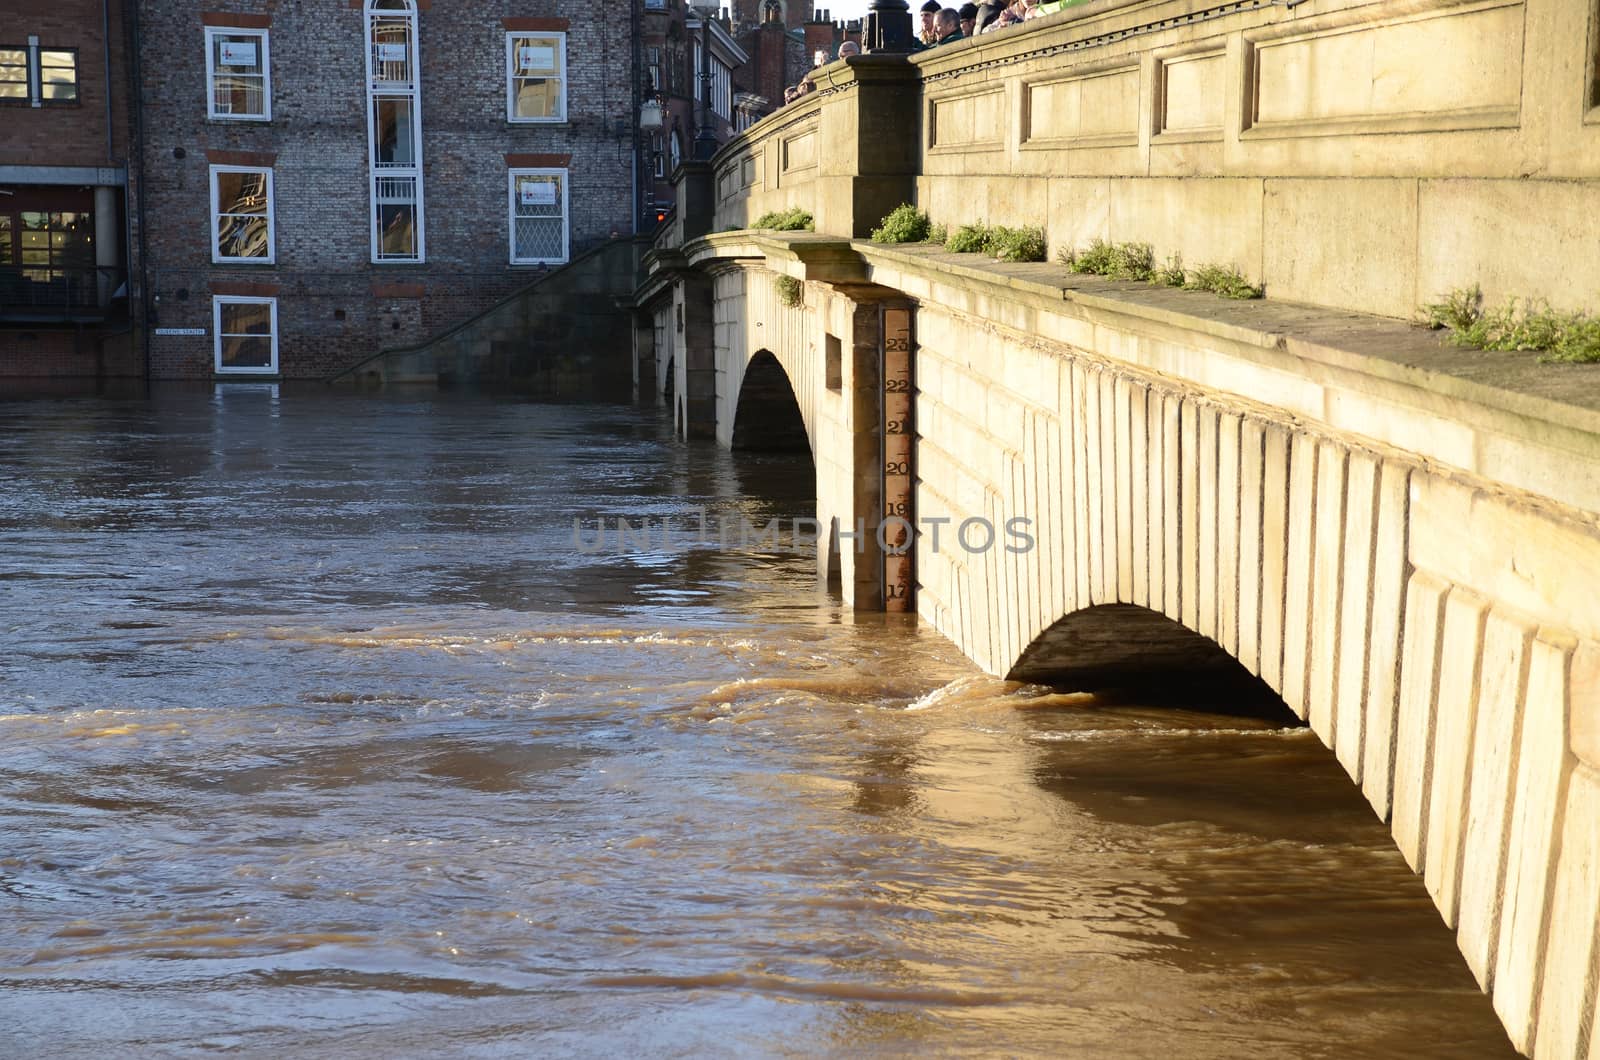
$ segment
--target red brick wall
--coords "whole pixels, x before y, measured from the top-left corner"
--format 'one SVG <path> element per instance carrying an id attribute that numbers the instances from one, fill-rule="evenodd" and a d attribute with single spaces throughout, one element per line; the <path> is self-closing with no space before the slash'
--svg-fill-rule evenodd
<path id="1" fill-rule="evenodd" d="M 734 0 L 730 10 L 733 32 L 737 35 L 755 28 L 763 22 L 765 0 Z M 797 29 L 812 20 L 814 7 L 812 0 L 780 0 L 783 13 L 781 24 L 787 29 Z M 669 3 L 676 3 L 682 0 L 669 0 Z"/>
<path id="2" fill-rule="evenodd" d="M 417 344 L 493 304 L 544 271 L 509 265 L 507 154 L 569 154 L 570 253 L 632 228 L 633 74 L 629 19 L 600 18 L 574 0 L 459 0 L 419 16 L 426 264 L 371 264 L 362 12 L 343 3 L 277 3 L 270 0 L 141 0 L 145 63 L 147 218 L 152 293 L 159 294 L 159 327 L 206 328 L 208 338 L 156 336 L 151 340 L 152 374 L 158 377 L 206 376 L 212 372 L 212 283 L 255 280 L 279 284 L 279 364 L 286 377 L 324 377 L 388 348 Z M 208 151 L 275 152 L 276 265 L 266 266 L 210 264 Z M 202 11 L 222 8 L 271 16 L 272 122 L 207 121 Z M 567 123 L 513 125 L 506 121 L 505 26 L 505 17 L 572 19 L 567 41 Z M 397 294 L 393 284 L 415 285 Z"/>
<path id="3" fill-rule="evenodd" d="M 41 325 L 19 325 L 0 330 L 0 377 L 136 377 L 142 375 L 142 362 L 133 344 L 133 333 L 124 326 L 114 331 L 52 327 Z"/>
<path id="4" fill-rule="evenodd" d="M 832 60 L 835 43 L 835 26 L 830 22 L 812 22 L 805 25 L 804 32 L 807 61 L 814 65 L 813 58 L 819 49 L 827 54 L 828 59 Z"/>
<path id="5" fill-rule="evenodd" d="M 798 72 L 790 69 L 789 53 L 797 48 L 779 24 L 768 24 L 741 39 L 740 44 L 750 56 L 750 61 L 734 72 L 734 82 L 741 90 L 752 92 L 765 98 L 774 108 L 782 106 L 785 88 L 794 83 L 809 65 L 800 67 Z"/>
<path id="6" fill-rule="evenodd" d="M 0 101 L 0 164 L 37 165 L 109 166 L 121 164 L 129 150 L 129 114 L 122 37 L 122 1 L 110 0 L 112 55 L 112 142 L 108 151 L 105 35 L 101 0 L 6 0 L 0 7 L 0 45 L 24 45 L 31 34 L 39 37 L 41 48 L 77 48 L 78 103 L 51 103 L 36 109 L 25 102 Z"/>

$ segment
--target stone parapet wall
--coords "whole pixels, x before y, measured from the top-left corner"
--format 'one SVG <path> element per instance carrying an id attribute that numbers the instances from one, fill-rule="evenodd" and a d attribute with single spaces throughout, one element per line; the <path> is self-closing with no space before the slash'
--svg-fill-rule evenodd
<path id="1" fill-rule="evenodd" d="M 1274 297 L 1403 318 L 1453 288 L 1480 284 L 1488 299 L 1541 298 L 1563 309 L 1597 309 L 1595 247 L 1600 244 L 1600 81 L 1596 77 L 1600 17 L 1595 0 L 1307 0 L 1292 5 L 1103 1 L 899 61 L 870 55 L 819 70 L 820 92 L 763 120 L 718 155 L 718 227 L 739 227 L 767 209 L 803 206 L 833 235 L 862 236 L 898 173 L 904 195 L 949 227 L 971 222 L 1044 227 L 1052 253 L 1097 239 L 1150 242 L 1158 257 L 1235 266 Z M 904 105 L 911 120 L 863 126 Z M 881 199 L 863 202 L 869 174 Z"/>

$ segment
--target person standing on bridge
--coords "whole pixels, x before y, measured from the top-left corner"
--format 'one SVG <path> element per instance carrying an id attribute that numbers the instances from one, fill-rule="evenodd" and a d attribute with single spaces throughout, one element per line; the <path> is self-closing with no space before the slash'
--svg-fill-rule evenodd
<path id="1" fill-rule="evenodd" d="M 936 16 L 942 8 L 938 0 L 926 0 L 920 9 L 921 19 L 921 27 L 917 38 L 918 46 L 913 50 L 922 50 L 937 44 L 938 36 L 935 25 Z"/>
<path id="2" fill-rule="evenodd" d="M 978 4 L 969 2 L 962 5 L 958 10 L 960 32 L 964 38 L 973 36 L 976 32 L 976 22 L 978 14 Z"/>

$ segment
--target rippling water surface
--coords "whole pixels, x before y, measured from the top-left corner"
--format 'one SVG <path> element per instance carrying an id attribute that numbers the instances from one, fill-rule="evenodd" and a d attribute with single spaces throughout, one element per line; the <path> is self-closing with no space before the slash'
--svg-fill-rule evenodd
<path id="1" fill-rule="evenodd" d="M 1098 701 L 984 678 L 936 633 L 882 617 L 853 616 L 814 588 L 810 556 L 707 548 L 585 554 L 573 548 L 572 517 L 605 513 L 687 521 L 696 508 L 759 521 L 809 512 L 808 466 L 676 444 L 655 412 L 428 393 L 371 396 L 238 386 L 0 402 L 0 1056 L 369 1056 L 1002 1054 L 1102 1057 L 1488 1057 L 1511 1053 L 1425 894 L 1351 785 L 1310 733 L 1204 713 Z"/>

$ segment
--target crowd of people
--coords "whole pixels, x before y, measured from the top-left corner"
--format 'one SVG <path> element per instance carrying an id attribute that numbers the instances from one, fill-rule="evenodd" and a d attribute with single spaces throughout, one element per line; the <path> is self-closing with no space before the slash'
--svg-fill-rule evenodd
<path id="1" fill-rule="evenodd" d="M 935 0 L 927 0 L 922 6 L 922 29 L 918 30 L 912 51 L 924 51 L 971 37 L 1065 10 L 1089 0 L 986 0 L 982 3 L 965 3 L 957 8 L 948 8 Z M 861 54 L 861 45 L 850 39 L 838 46 L 837 57 L 820 50 L 812 57 L 817 66 L 826 66 L 827 62 Z M 784 105 L 816 91 L 816 84 L 807 73 L 798 84 L 784 89 Z"/>
<path id="2" fill-rule="evenodd" d="M 981 4 L 968 2 L 957 8 L 942 6 L 939 0 L 927 0 L 920 9 L 921 25 L 912 48 L 914 52 L 923 51 L 1057 12 L 1089 0 L 986 0 Z M 813 57 L 816 66 L 821 66 L 835 58 L 841 59 L 862 53 L 859 44 L 848 40 L 839 45 L 837 56 L 831 57 L 821 49 Z M 791 103 L 816 90 L 811 76 L 807 75 L 796 85 L 785 89 L 784 104 Z"/>
<path id="3" fill-rule="evenodd" d="M 920 9 L 921 25 L 915 50 L 923 50 L 957 41 L 1053 13 L 1083 3 L 1088 0 L 986 0 L 982 4 L 967 2 L 959 8 L 944 7 L 936 0 L 927 0 Z"/>

